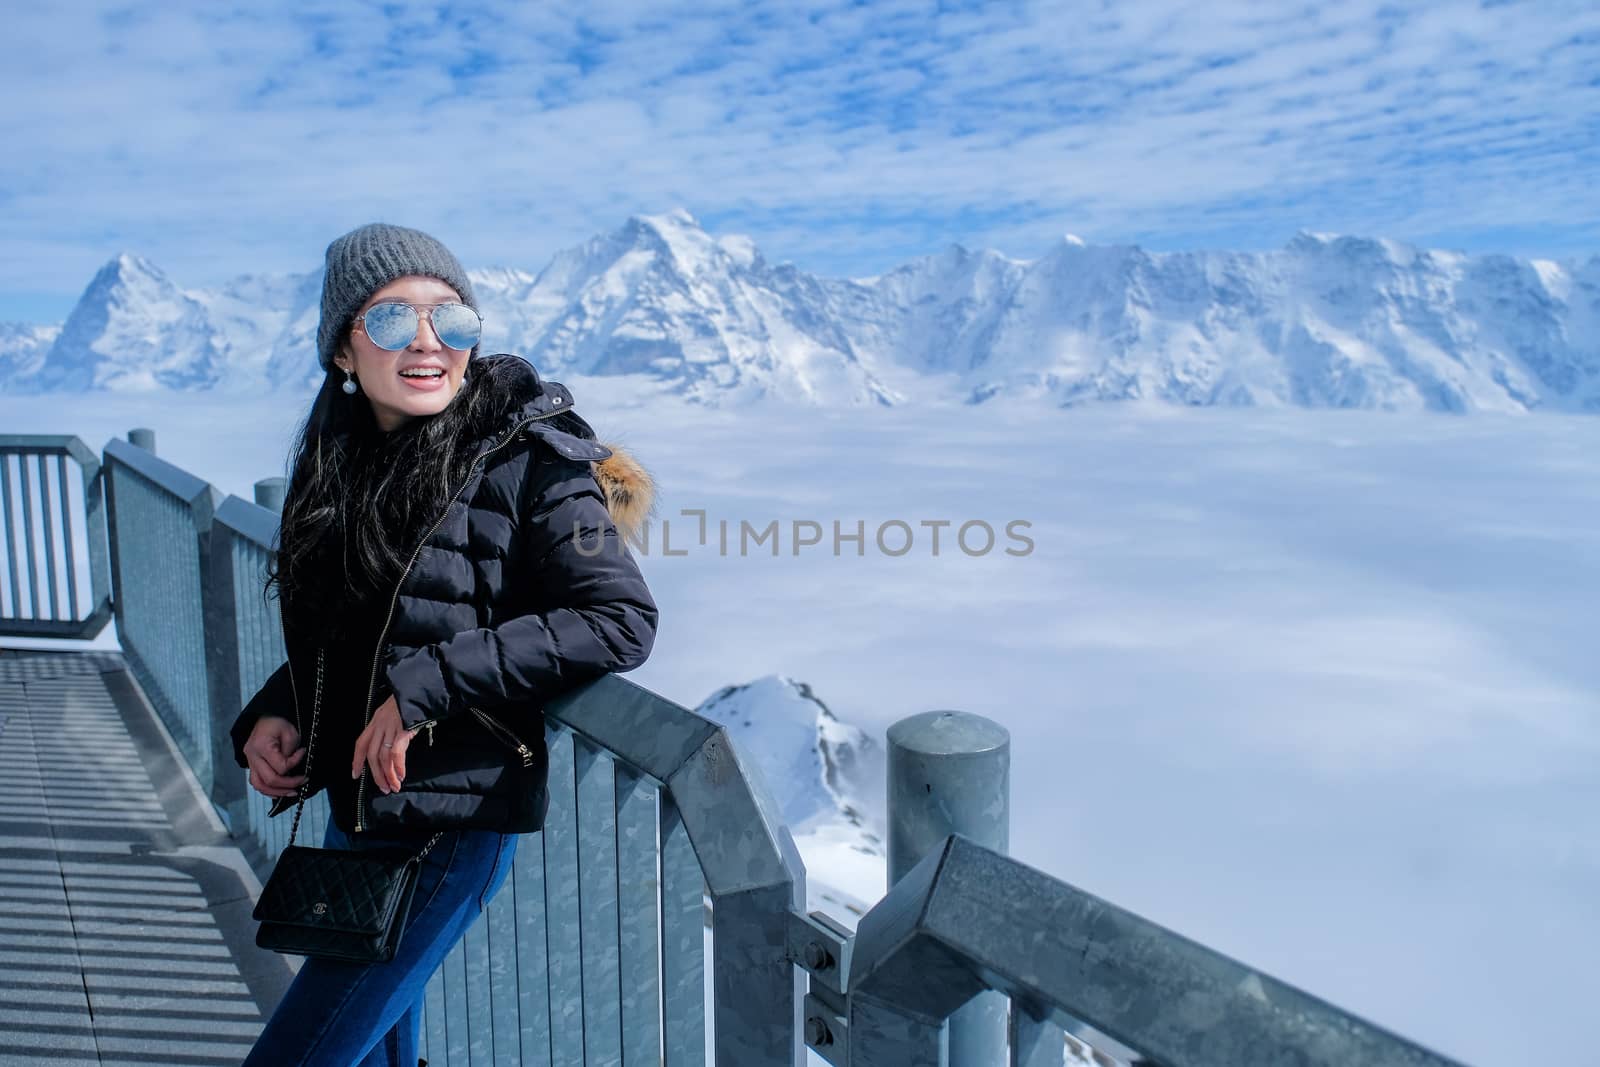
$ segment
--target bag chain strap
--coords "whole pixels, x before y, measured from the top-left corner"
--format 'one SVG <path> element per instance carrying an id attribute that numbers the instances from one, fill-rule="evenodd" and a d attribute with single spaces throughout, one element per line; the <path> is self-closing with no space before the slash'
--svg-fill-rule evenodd
<path id="1" fill-rule="evenodd" d="M 305 778 L 300 788 L 288 844 L 293 845 L 301 819 L 304 805 L 310 788 L 313 750 L 320 707 L 320 699 L 324 676 L 325 648 L 319 647 L 317 665 L 317 676 L 313 702 L 313 713 L 310 733 L 306 743 Z M 439 831 L 432 836 L 416 857 L 418 862 L 424 859 L 443 835 L 443 831 Z"/>
<path id="2" fill-rule="evenodd" d="M 319 647 L 318 653 L 316 686 L 314 690 L 313 713 L 310 734 L 306 741 L 305 776 L 300 789 L 288 844 L 293 846 L 311 781 L 311 769 L 324 673 L 324 649 Z"/>

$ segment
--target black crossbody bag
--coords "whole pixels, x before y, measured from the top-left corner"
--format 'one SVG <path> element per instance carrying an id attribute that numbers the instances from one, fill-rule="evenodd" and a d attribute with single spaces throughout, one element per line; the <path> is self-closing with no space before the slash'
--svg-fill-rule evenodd
<path id="1" fill-rule="evenodd" d="M 398 949 L 423 859 L 443 834 L 435 833 L 418 854 L 396 849 L 346 850 L 294 845 L 308 790 L 322 685 L 324 657 L 320 648 L 310 736 L 307 741 L 305 773 L 294 815 L 289 842 L 282 851 L 251 915 L 259 922 L 255 943 L 260 947 L 287 954 L 360 962 L 388 962 Z"/>

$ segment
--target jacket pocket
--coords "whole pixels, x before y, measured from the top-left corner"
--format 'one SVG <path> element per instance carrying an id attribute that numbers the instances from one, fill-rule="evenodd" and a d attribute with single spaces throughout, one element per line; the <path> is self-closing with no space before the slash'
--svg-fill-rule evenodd
<path id="1" fill-rule="evenodd" d="M 534 766 L 536 760 L 533 751 L 514 733 L 486 712 L 476 707 L 468 706 L 468 709 L 492 735 L 511 748 L 519 755 L 525 768 Z"/>

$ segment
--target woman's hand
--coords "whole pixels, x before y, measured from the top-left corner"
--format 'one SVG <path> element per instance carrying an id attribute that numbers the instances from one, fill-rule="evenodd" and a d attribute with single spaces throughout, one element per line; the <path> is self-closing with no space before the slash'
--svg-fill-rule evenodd
<path id="1" fill-rule="evenodd" d="M 414 733 L 406 729 L 400 716 L 396 699 L 391 695 L 373 713 L 371 720 L 356 742 L 353 755 L 351 777 L 360 777 L 363 761 L 371 769 L 375 784 L 385 794 L 399 790 L 405 776 L 405 754 Z"/>
<path id="2" fill-rule="evenodd" d="M 294 796 L 305 780 L 304 774 L 290 775 L 290 770 L 300 763 L 306 752 L 299 745 L 299 734 L 294 724 L 285 718 L 274 716 L 262 716 L 256 723 L 242 750 L 248 764 L 250 785 L 264 795 L 274 797 Z"/>

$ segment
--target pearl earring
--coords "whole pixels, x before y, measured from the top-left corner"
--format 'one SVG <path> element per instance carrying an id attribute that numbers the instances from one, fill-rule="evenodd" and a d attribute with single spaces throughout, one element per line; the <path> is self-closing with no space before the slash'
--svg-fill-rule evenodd
<path id="1" fill-rule="evenodd" d="M 346 369 L 346 380 L 341 387 L 344 393 L 348 395 L 354 395 L 358 390 L 352 370 Z"/>

